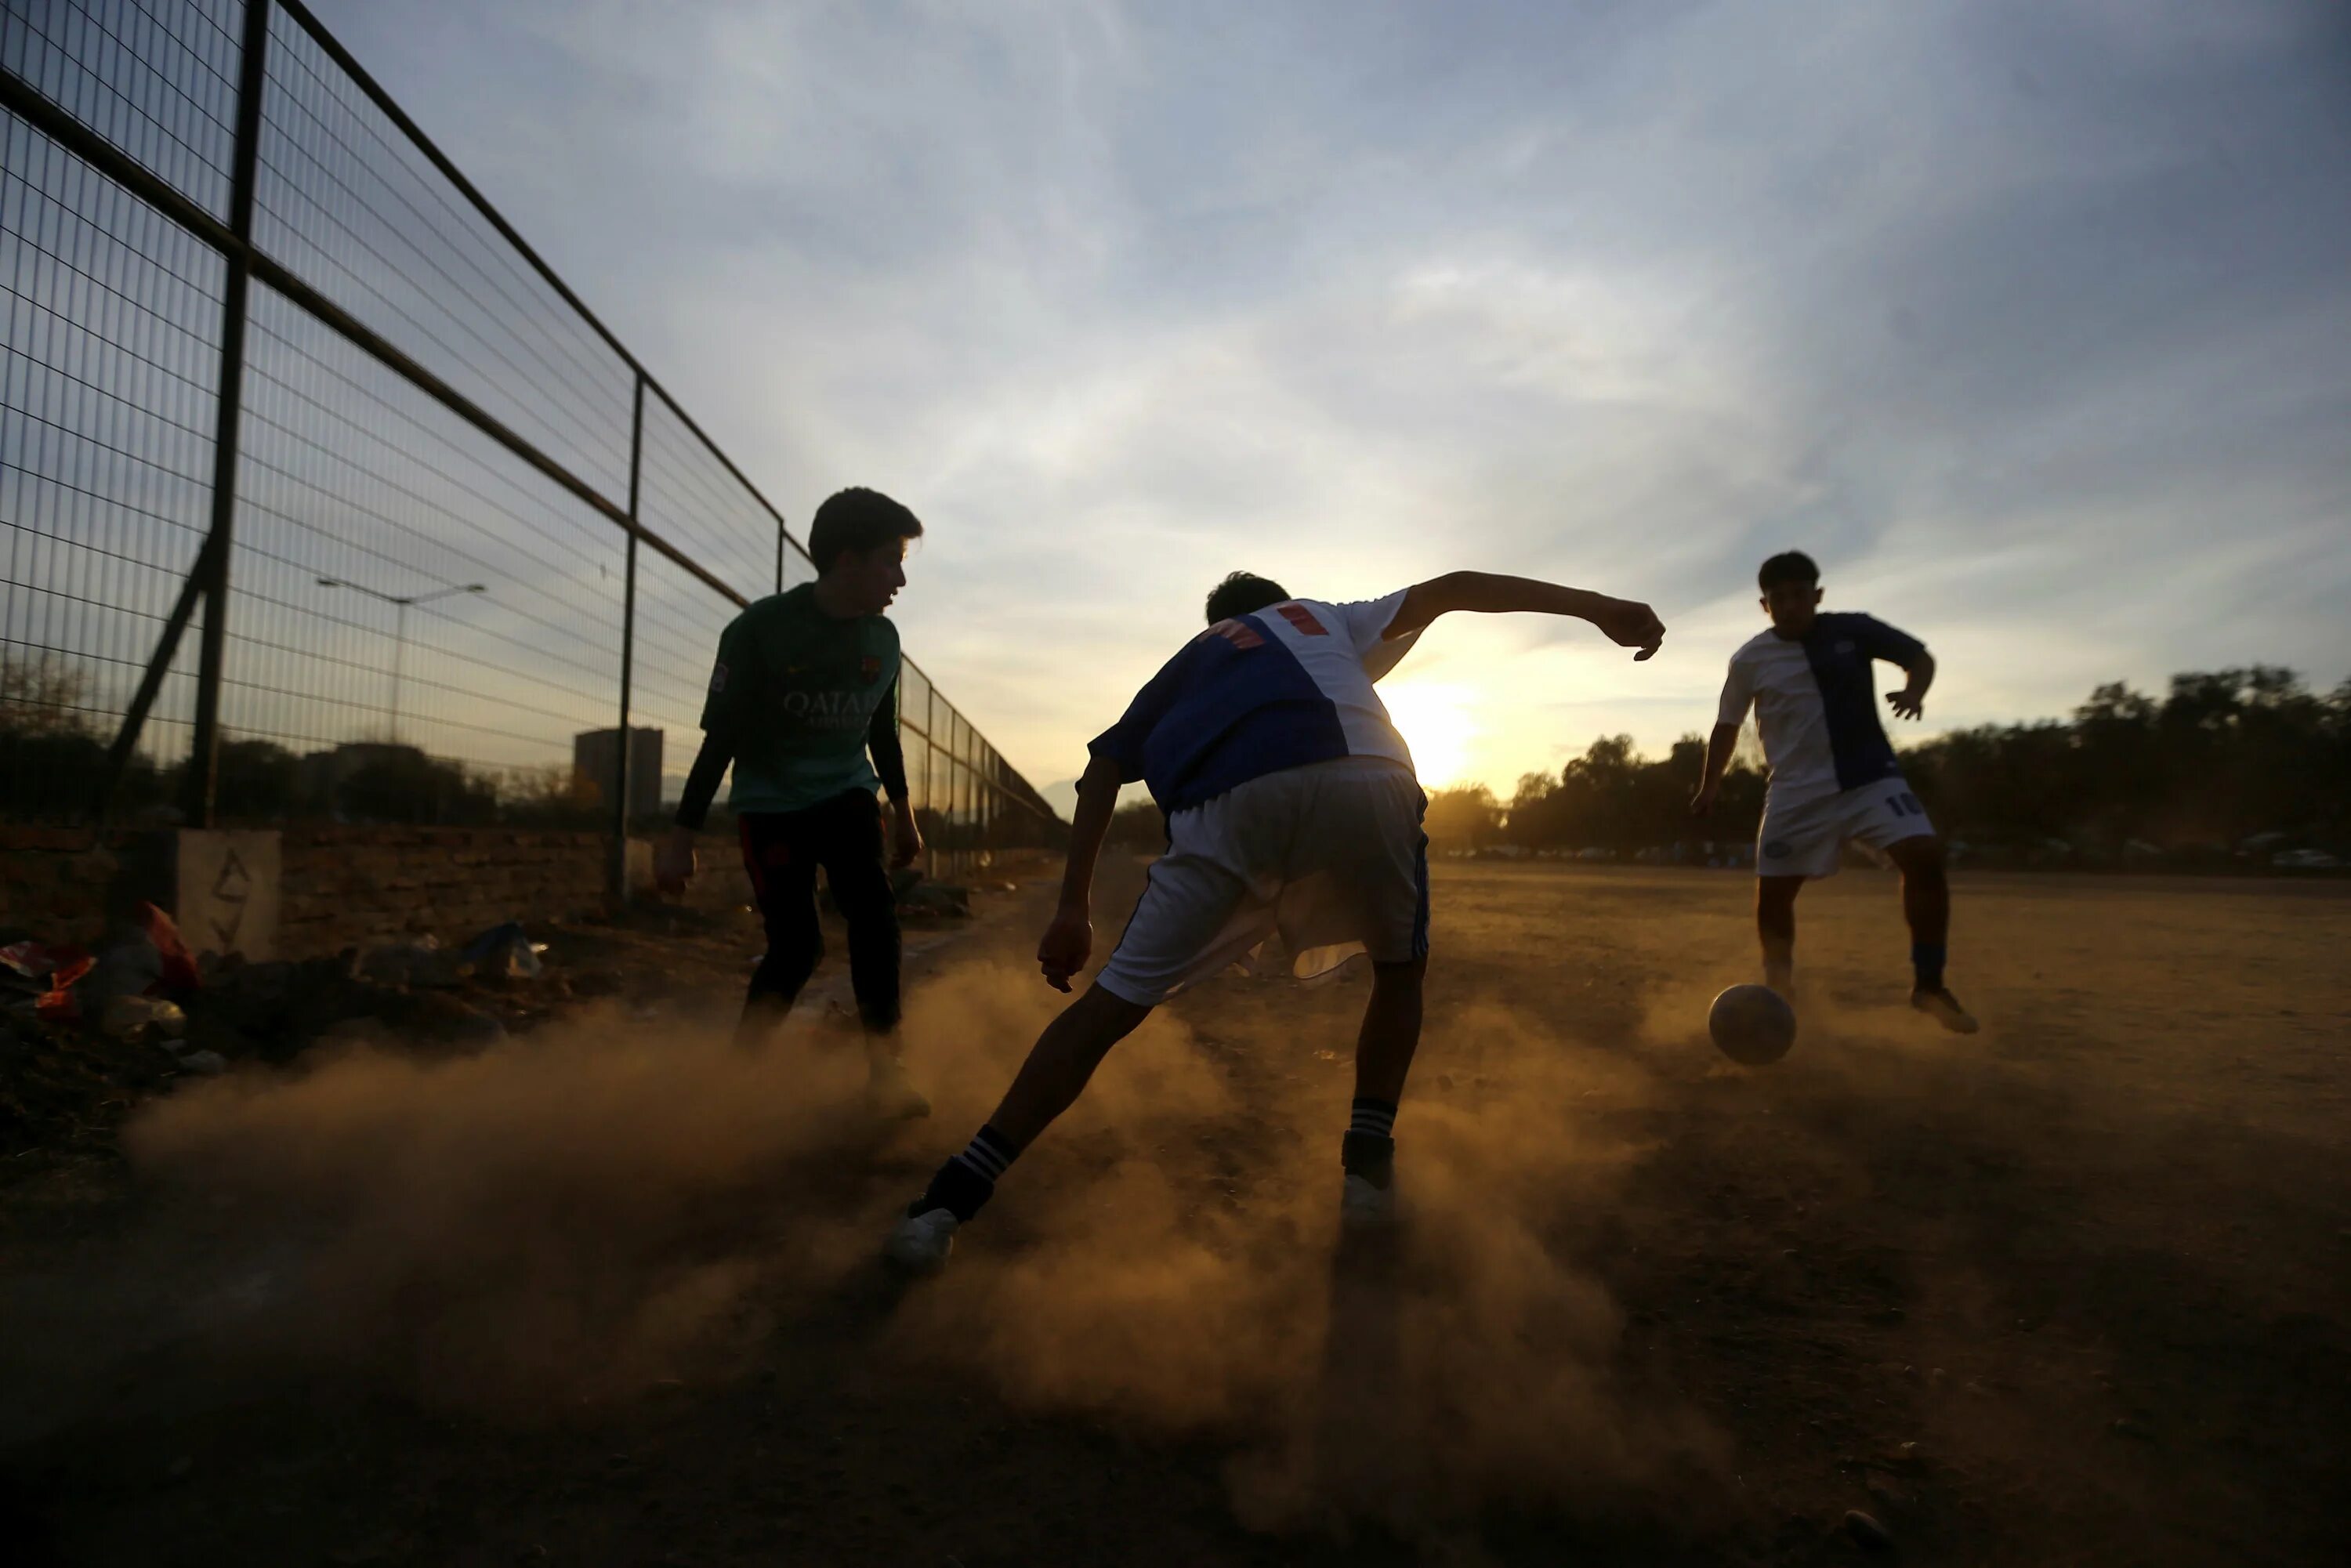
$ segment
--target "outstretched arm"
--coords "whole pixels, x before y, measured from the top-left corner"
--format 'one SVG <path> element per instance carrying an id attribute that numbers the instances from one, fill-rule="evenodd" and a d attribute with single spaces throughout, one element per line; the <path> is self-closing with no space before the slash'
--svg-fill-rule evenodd
<path id="1" fill-rule="evenodd" d="M 1460 612 L 1485 613 L 1534 612 L 1586 620 L 1619 645 L 1635 648 L 1635 660 L 1646 660 L 1656 653 L 1666 629 L 1648 605 L 1538 580 L 1473 571 L 1456 571 L 1411 587 L 1384 636 L 1391 640 L 1418 632 L 1447 612 Z"/>

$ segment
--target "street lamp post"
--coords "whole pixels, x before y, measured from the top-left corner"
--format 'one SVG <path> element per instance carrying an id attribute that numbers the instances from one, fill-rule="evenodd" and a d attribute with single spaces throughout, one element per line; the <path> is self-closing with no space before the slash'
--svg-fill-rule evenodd
<path id="1" fill-rule="evenodd" d="M 400 712 L 400 691 L 402 680 L 408 611 L 412 606 L 462 593 L 485 593 L 486 584 L 452 585 L 423 594 L 396 596 L 345 580 L 321 576 L 316 580 L 322 587 L 351 589 L 397 607 L 394 658 L 390 675 L 390 722 L 392 741 L 397 744 Z"/>

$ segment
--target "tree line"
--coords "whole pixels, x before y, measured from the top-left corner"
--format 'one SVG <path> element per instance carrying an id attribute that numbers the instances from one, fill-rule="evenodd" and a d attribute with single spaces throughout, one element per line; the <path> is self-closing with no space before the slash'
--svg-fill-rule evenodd
<path id="1" fill-rule="evenodd" d="M 2351 680 L 2321 695 L 2289 668 L 2255 666 L 2177 674 L 2160 699 L 2118 683 L 2101 685 L 2068 718 L 1950 732 L 1901 750 L 1903 771 L 1928 803 L 1939 832 L 1976 863 L 2209 866 L 2266 862 L 2273 852 L 2304 847 L 2351 858 Z M 1662 759 L 1643 757 L 1627 736 L 1600 737 L 1557 774 L 1527 774 L 1506 802 L 1483 785 L 1437 792 L 1429 806 L 1431 841 L 1446 848 L 1512 847 L 1685 862 L 1733 857 L 1754 840 L 1767 784 L 1751 729 L 1741 744 L 1714 814 L 1700 821 L 1687 812 L 1703 763 L 1703 737 L 1686 736 Z"/>
<path id="2" fill-rule="evenodd" d="M 505 826 L 546 831 L 608 831 L 613 823 L 605 780 L 584 776 L 569 764 L 486 769 L 391 741 L 362 741 L 301 755 L 266 737 L 224 739 L 216 758 L 214 796 L 221 819 L 237 826 L 300 821 L 368 824 L 469 827 Z M 173 821 L 185 764 L 162 766 L 135 752 L 118 779 L 110 779 L 109 754 L 116 719 L 91 700 L 83 674 L 57 658 L 28 660 L 0 656 L 0 821 L 85 822 L 102 815 L 120 824 Z M 1032 841 L 1034 821 L 1008 814 L 985 825 L 925 806 L 916 812 L 926 843 L 941 851 L 1003 847 Z M 642 831 L 666 814 L 656 809 L 632 825 Z M 712 813 L 723 831 L 730 818 L 722 801 Z"/>
<path id="3" fill-rule="evenodd" d="M 360 822 L 595 830 L 611 824 L 596 781 L 579 779 L 569 766 L 490 771 L 429 756 L 417 747 L 389 743 L 367 744 L 305 757 L 266 738 L 224 739 L 216 760 L 215 796 L 224 818 L 237 822 L 268 822 L 304 818 Z M 92 703 L 82 673 L 54 658 L 0 660 L 0 820 L 47 822 L 81 821 L 104 814 L 118 821 L 168 820 L 179 794 L 184 764 L 162 766 L 134 752 L 117 779 L 110 779 L 109 754 L 115 720 Z"/>
<path id="4" fill-rule="evenodd" d="M 1950 732 L 1903 750 L 1903 765 L 1945 837 L 1978 863 L 2220 865 L 2304 846 L 2351 858 L 2351 680 L 2320 695 L 2289 668 L 2255 666 L 2178 674 L 2159 699 L 2119 683 L 2100 685 L 2068 718 Z M 1761 754 L 1751 732 L 1743 738 L 1713 816 L 1698 821 L 1687 810 L 1702 766 L 1703 739 L 1688 735 L 1661 758 L 1644 757 L 1627 736 L 1601 737 L 1555 774 L 1527 774 L 1506 801 L 1484 785 L 1437 791 L 1429 801 L 1429 836 L 1443 850 L 1498 847 L 1695 862 L 1735 858 L 1752 844 L 1766 790 Z M 358 747 L 349 765 L 326 770 L 267 739 L 235 739 L 221 747 L 217 792 L 226 817 L 250 822 L 322 815 L 348 821 L 604 829 L 611 820 L 597 785 L 565 767 L 490 775 L 401 746 Z M 54 665 L 0 660 L 0 818 L 20 821 L 85 821 L 106 789 L 107 718 L 91 708 L 73 674 Z M 110 802 L 118 821 L 162 810 L 175 798 L 179 771 L 134 756 Z M 1147 800 L 1120 809 L 1113 841 L 1149 849 L 1165 842 L 1164 821 Z"/>

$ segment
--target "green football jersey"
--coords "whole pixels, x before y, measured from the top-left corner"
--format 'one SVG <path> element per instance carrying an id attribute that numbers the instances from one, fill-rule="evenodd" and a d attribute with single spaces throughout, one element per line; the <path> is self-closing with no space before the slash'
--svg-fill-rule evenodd
<path id="1" fill-rule="evenodd" d="M 880 783 L 867 752 L 868 732 L 883 702 L 893 697 L 901 657 L 897 630 L 883 614 L 837 620 L 819 608 L 812 583 L 752 603 L 724 631 L 701 723 L 704 730 L 725 729 L 736 738 L 730 803 L 737 812 L 780 812 L 802 810 L 850 790 L 875 791 Z"/>

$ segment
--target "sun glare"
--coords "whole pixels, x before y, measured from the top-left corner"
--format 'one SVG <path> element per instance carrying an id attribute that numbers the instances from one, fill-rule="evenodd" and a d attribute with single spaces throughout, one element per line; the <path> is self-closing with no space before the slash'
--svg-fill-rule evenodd
<path id="1" fill-rule="evenodd" d="M 1383 682 L 1378 692 L 1395 724 L 1410 747 L 1421 783 L 1433 789 L 1458 784 L 1468 763 L 1470 745 L 1479 731 L 1463 689 L 1451 685 Z"/>

